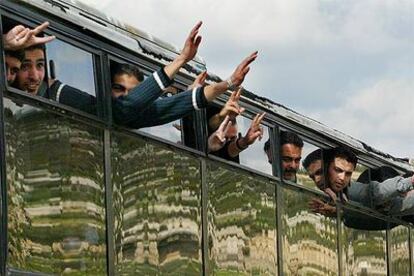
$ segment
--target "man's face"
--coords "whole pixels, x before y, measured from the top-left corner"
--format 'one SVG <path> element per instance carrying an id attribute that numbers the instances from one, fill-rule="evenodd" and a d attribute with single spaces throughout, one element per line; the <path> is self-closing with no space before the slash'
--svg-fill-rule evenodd
<path id="1" fill-rule="evenodd" d="M 129 91 L 135 87 L 140 84 L 140 83 L 135 76 L 127 74 L 116 74 L 118 75 L 114 75 L 113 79 L 112 88 L 112 96 L 113 98 L 117 98 L 121 96 L 125 96 L 128 95 Z"/>
<path id="2" fill-rule="evenodd" d="M 354 164 L 353 164 L 342 158 L 338 157 L 334 159 L 334 161 L 329 164 L 328 173 L 328 177 L 329 185 L 334 192 L 339 192 L 341 191 L 349 185 L 351 178 L 353 172 L 355 168 Z"/>
<path id="3" fill-rule="evenodd" d="M 300 162 L 301 158 L 302 148 L 296 146 L 292 144 L 284 144 L 281 148 L 282 170 L 284 179 L 293 181 L 296 179 L 296 175 L 298 168 L 299 170 Z"/>
<path id="4" fill-rule="evenodd" d="M 6 65 L 7 79 L 8 85 L 10 85 L 14 82 L 21 67 L 21 61 L 18 59 L 14 57 L 6 55 L 5 58 Z"/>
<path id="5" fill-rule="evenodd" d="M 39 49 L 34 49 L 30 50 L 25 50 L 25 57 L 22 62 L 20 70 L 17 75 L 17 84 L 18 88 L 31 94 L 36 95 L 41 84 L 44 79 L 45 75 L 45 61 L 44 54 L 43 50 Z"/>
<path id="6" fill-rule="evenodd" d="M 323 189 L 323 173 L 322 162 L 320 159 L 314 161 L 306 168 L 310 178 L 313 180 L 319 189 Z"/>

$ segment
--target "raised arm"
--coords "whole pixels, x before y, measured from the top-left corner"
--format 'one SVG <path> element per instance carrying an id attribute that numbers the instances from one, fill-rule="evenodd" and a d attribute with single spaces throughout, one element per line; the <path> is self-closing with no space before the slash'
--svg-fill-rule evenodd
<path id="1" fill-rule="evenodd" d="M 398 196 L 404 196 L 408 192 L 412 190 L 414 185 L 414 178 L 410 177 L 409 178 L 405 178 L 398 176 L 393 178 L 380 182 L 373 181 L 369 183 L 371 193 L 373 207 L 381 205 L 393 199 Z"/>
<path id="2" fill-rule="evenodd" d="M 228 80 L 206 86 L 204 90 L 204 94 L 207 101 L 210 102 L 214 100 L 215 98 L 229 89 L 233 89 L 241 85 L 250 69 L 250 64 L 257 58 L 258 52 L 256 51 L 251 54 L 247 57 L 238 65 L 233 73 Z"/>
<path id="3" fill-rule="evenodd" d="M 252 121 L 250 126 L 245 135 L 245 136 L 238 138 L 229 144 L 228 148 L 228 152 L 229 156 L 233 157 L 237 156 L 240 152 L 246 149 L 258 139 L 259 139 L 260 141 L 263 136 L 263 129 L 260 125 L 265 115 L 265 111 L 264 113 L 259 114 L 258 113 Z"/>
<path id="4" fill-rule="evenodd" d="M 209 120 L 209 128 L 213 130 L 217 129 L 226 116 L 228 116 L 233 120 L 240 114 L 244 111 L 244 108 L 241 108 L 238 103 L 241 95 L 241 89 L 240 86 L 238 90 L 233 92 L 226 103 L 220 111 L 220 112 L 212 116 Z"/>
<path id="5" fill-rule="evenodd" d="M 21 25 L 18 25 L 14 27 L 7 33 L 3 35 L 4 46 L 5 50 L 11 50 L 13 51 L 23 49 L 34 45 L 47 43 L 55 39 L 55 36 L 49 36 L 41 37 L 37 36 L 42 32 L 49 26 L 49 22 L 45 22 L 34 29 L 27 28 Z"/>
<path id="6" fill-rule="evenodd" d="M 171 79 L 173 79 L 175 75 L 183 65 L 184 65 L 189 61 L 193 59 L 197 52 L 199 46 L 201 42 L 202 37 L 198 35 L 199 30 L 202 24 L 201 20 L 194 27 L 191 31 L 186 40 L 183 49 L 178 57 L 174 59 L 172 63 L 168 64 L 164 69 L 167 76 Z"/>

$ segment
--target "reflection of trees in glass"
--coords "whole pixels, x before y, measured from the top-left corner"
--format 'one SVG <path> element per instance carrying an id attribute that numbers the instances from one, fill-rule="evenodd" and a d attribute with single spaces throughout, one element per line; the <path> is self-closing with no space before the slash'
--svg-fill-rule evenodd
<path id="1" fill-rule="evenodd" d="M 119 135 L 112 135 L 112 159 L 114 191 L 115 232 L 116 252 L 116 268 L 119 273 L 126 273 L 133 270 L 135 274 L 159 274 L 165 271 L 176 273 L 185 271 L 190 275 L 198 275 L 201 271 L 201 181 L 198 160 L 186 156 L 146 142 L 140 139 Z"/>
<path id="2" fill-rule="evenodd" d="M 385 231 L 368 231 L 352 229 L 344 226 L 343 239 L 344 248 L 345 268 L 346 274 L 351 275 L 358 275 L 362 274 L 369 275 L 387 275 L 386 256 L 386 236 Z"/>
<path id="3" fill-rule="evenodd" d="M 6 156 L 8 184 L 9 250 L 8 266 L 49 273 L 77 272 L 97 275 L 106 273 L 105 223 L 102 138 L 99 132 L 60 117 L 25 106 L 15 106 L 10 100 L 5 100 L 5 106 L 10 107 L 5 120 L 6 125 L 7 149 Z"/>
<path id="4" fill-rule="evenodd" d="M 302 192 L 284 189 L 283 197 L 284 213 L 282 216 L 283 233 L 284 273 L 288 275 L 338 275 L 338 268 L 336 232 L 336 219 L 327 217 L 311 212 L 308 207 L 309 202 L 314 196 Z"/>
<path id="5" fill-rule="evenodd" d="M 404 226 L 398 226 L 390 230 L 391 234 L 391 260 L 392 275 L 409 275 L 410 262 L 409 251 L 408 237 L 409 233 L 408 228 Z"/>
<path id="6" fill-rule="evenodd" d="M 264 274 L 273 274 L 277 272 L 276 261 L 276 235 L 275 188 L 274 184 L 258 177 L 254 178 L 236 170 L 225 169 L 218 164 L 209 161 L 207 168 L 208 174 L 208 219 L 209 247 L 209 256 L 210 268 L 214 273 L 227 275 L 253 273 Z"/>

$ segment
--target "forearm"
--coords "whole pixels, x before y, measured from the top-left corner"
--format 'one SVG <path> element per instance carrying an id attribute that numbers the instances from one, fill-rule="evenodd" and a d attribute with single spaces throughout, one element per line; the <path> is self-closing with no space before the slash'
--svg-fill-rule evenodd
<path id="1" fill-rule="evenodd" d="M 400 196 L 413 189 L 413 184 L 411 178 L 405 178 L 399 176 L 386 180 L 380 183 L 374 181 L 370 183 L 371 190 L 373 201 L 376 206 L 383 204 L 389 201 L 398 196 Z"/>
<path id="2" fill-rule="evenodd" d="M 227 82 L 223 81 L 222 82 L 216 83 L 214 83 L 205 87 L 204 92 L 206 99 L 209 102 L 211 102 L 217 97 L 226 91 L 227 91 L 228 86 Z"/>
<path id="3" fill-rule="evenodd" d="M 186 61 L 185 58 L 180 55 L 164 68 L 164 70 L 167 76 L 171 79 L 173 79 L 175 75 L 180 69 L 181 67 L 185 65 Z"/>
<path id="4" fill-rule="evenodd" d="M 121 122 L 118 123 L 131 128 L 138 129 L 136 128 L 149 127 L 159 125 L 174 121 L 183 117 L 195 110 L 206 107 L 207 103 L 204 98 L 202 87 L 188 91 L 187 91 L 168 97 L 158 99 L 144 109 L 136 112 L 132 114 L 127 118 Z"/>

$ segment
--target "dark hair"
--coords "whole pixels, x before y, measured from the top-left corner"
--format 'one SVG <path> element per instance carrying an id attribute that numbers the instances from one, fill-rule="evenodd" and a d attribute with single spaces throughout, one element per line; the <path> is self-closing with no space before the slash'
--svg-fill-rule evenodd
<path id="1" fill-rule="evenodd" d="M 19 60 L 19 61 L 23 61 L 23 60 L 25 56 L 24 52 L 21 50 L 15 51 L 5 50 L 4 53 L 5 51 L 5 56 L 7 56 L 15 58 Z"/>
<path id="2" fill-rule="evenodd" d="M 27 51 L 31 51 L 39 49 L 40 50 L 45 51 L 46 49 L 45 44 L 41 43 L 40 44 L 36 44 L 29 47 L 23 49 L 22 51 L 26 52 Z"/>
<path id="3" fill-rule="evenodd" d="M 304 145 L 302 140 L 296 133 L 288 131 L 281 131 L 280 136 L 280 146 L 282 146 L 286 144 L 292 144 L 300 148 L 304 147 L 302 146 Z"/>
<path id="4" fill-rule="evenodd" d="M 142 82 L 144 79 L 144 74 L 140 71 L 138 67 L 134 65 L 123 63 L 125 64 L 117 63 L 113 63 L 115 64 L 111 65 L 111 76 L 112 82 L 116 74 L 117 75 L 121 75 L 126 74 L 130 76 L 134 76 L 138 81 Z"/>
<path id="5" fill-rule="evenodd" d="M 358 177 L 357 182 L 364 183 L 368 183 L 371 181 L 375 181 L 382 182 L 386 180 L 387 179 L 392 178 L 399 175 L 398 171 L 391 167 L 386 166 L 382 166 L 377 168 L 372 169 L 368 169 L 366 170 Z"/>
<path id="6" fill-rule="evenodd" d="M 324 150 L 323 151 L 324 168 L 328 168 L 330 163 L 336 158 L 342 158 L 351 163 L 356 167 L 358 160 L 357 156 L 347 147 L 341 146 L 333 148 L 330 149 Z"/>
<path id="7" fill-rule="evenodd" d="M 322 149 L 317 149 L 307 155 L 305 159 L 303 160 L 302 164 L 305 169 L 307 169 L 310 165 L 312 163 L 315 161 L 323 159 L 322 158 Z"/>

